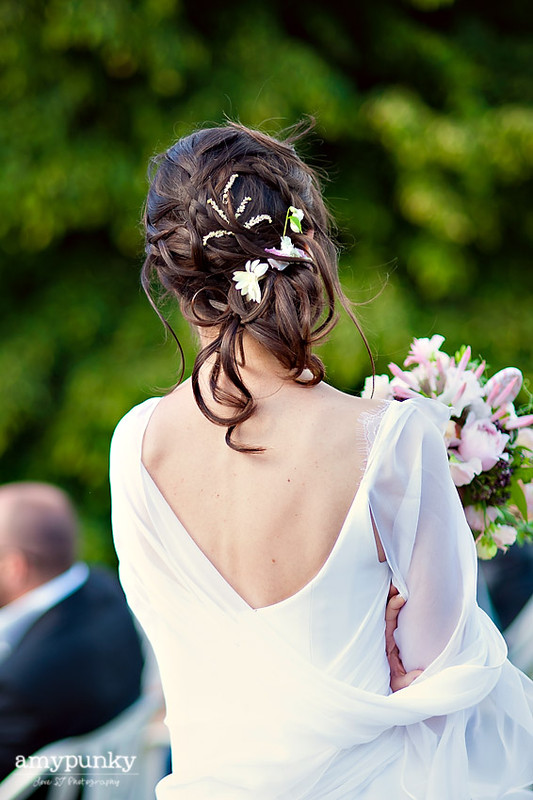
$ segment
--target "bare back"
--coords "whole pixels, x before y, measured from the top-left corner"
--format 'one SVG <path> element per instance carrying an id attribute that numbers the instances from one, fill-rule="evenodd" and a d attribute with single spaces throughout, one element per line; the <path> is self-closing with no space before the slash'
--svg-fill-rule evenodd
<path id="1" fill-rule="evenodd" d="M 318 573 L 332 550 L 357 491 L 363 472 L 366 453 L 363 444 L 361 413 L 377 409 L 380 403 L 346 395 L 323 383 L 311 388 L 288 382 L 278 391 L 258 401 L 258 407 L 251 420 L 239 427 L 239 440 L 246 444 L 259 445 L 266 448 L 261 454 L 246 454 L 229 449 L 224 440 L 225 429 L 209 422 L 198 409 L 192 394 L 189 380 L 159 402 L 148 425 L 143 444 L 143 463 L 175 514 L 194 541 L 238 594 L 253 608 L 275 604 L 295 594 Z"/>

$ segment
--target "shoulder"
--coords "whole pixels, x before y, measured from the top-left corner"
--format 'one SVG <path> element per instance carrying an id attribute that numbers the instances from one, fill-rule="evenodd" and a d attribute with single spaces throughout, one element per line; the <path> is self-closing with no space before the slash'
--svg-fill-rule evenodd
<path id="1" fill-rule="evenodd" d="M 351 458 L 352 452 L 365 450 L 373 437 L 369 433 L 374 427 L 378 427 L 383 412 L 388 405 L 387 401 L 364 398 L 341 391 L 323 382 L 310 390 L 308 404 L 296 410 L 301 425 L 308 424 L 311 434 L 315 436 L 319 433 L 321 444 L 324 448 L 329 441 L 328 449 L 336 460 L 345 457 Z"/>
<path id="2" fill-rule="evenodd" d="M 110 449 L 111 449 L 111 465 L 117 458 L 132 457 L 138 452 L 140 458 L 140 446 L 145 429 L 152 414 L 162 397 L 152 397 L 130 409 L 118 422 L 112 434 Z"/>
<path id="3" fill-rule="evenodd" d="M 377 439 L 379 446 L 374 448 L 374 461 L 380 465 L 378 472 L 397 475 L 400 469 L 405 478 L 413 474 L 420 468 L 439 469 L 447 460 L 444 432 L 449 419 L 451 409 L 436 400 L 421 397 L 400 401 L 394 400 L 388 402 L 387 408 L 379 427 Z"/>
<path id="4" fill-rule="evenodd" d="M 145 430 L 149 420 L 160 399 L 155 397 L 135 406 L 123 416 L 116 426 L 111 439 L 109 459 L 109 474 L 112 502 L 113 516 L 119 504 L 122 510 L 127 506 L 138 503 L 140 495 L 139 490 L 140 486 L 142 443 Z M 124 502 L 118 503 L 121 498 Z"/>
<path id="5" fill-rule="evenodd" d="M 436 432 L 442 437 L 450 417 L 451 409 L 437 400 L 420 396 L 401 401 L 397 400 L 388 401 L 390 423 L 410 433 L 430 434 Z"/>
<path id="6" fill-rule="evenodd" d="M 142 444 L 142 461 L 150 472 L 169 459 L 173 459 L 178 453 L 190 453 L 191 448 L 201 441 L 207 449 L 219 437 L 220 429 L 205 418 L 197 406 L 192 389 L 191 379 L 186 379 L 170 392 L 158 400 L 144 416 Z"/>
<path id="7" fill-rule="evenodd" d="M 346 421 L 353 426 L 353 421 L 361 414 L 374 414 L 382 412 L 392 402 L 386 400 L 365 398 L 339 390 L 326 383 L 320 384 L 322 396 L 323 407 L 328 411 L 338 417 L 339 422 Z"/>
<path id="8" fill-rule="evenodd" d="M 449 420 L 452 409 L 435 399 L 423 397 L 415 397 L 402 402 L 411 407 L 416 418 L 421 420 L 423 419 L 427 425 L 434 426 L 439 430 L 443 432 Z"/>
<path id="9" fill-rule="evenodd" d="M 125 436 L 129 435 L 136 430 L 145 427 L 151 415 L 161 399 L 161 397 L 152 397 L 133 407 L 120 419 L 115 428 L 112 437 L 112 442 Z"/>
<path id="10" fill-rule="evenodd" d="M 416 458 L 417 453 L 420 453 L 425 468 L 435 466 L 447 459 L 445 439 L 444 434 L 450 417 L 451 409 L 439 401 L 431 398 L 417 397 L 400 402 L 402 407 L 399 411 L 400 417 L 404 417 L 404 424 L 399 426 L 398 439 L 400 446 L 409 451 L 411 458 Z"/>

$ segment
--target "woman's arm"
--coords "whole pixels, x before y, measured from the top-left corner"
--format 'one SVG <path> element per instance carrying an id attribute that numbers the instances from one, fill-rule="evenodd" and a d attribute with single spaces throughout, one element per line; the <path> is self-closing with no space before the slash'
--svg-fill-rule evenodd
<path id="1" fill-rule="evenodd" d="M 389 416 L 387 429 L 383 431 L 383 443 L 375 464 L 369 496 L 372 516 L 392 573 L 392 582 L 406 602 L 398 618 L 400 600 L 394 600 L 388 612 L 391 618 L 388 624 L 388 646 L 393 661 L 392 670 L 394 685 L 403 680 L 402 665 L 408 673 L 425 669 L 447 650 L 449 658 L 461 651 L 465 625 L 470 626 L 475 617 L 476 561 L 473 541 L 456 488 L 451 479 L 444 440 L 440 427 L 434 420 L 434 401 L 416 402 L 407 400 L 397 411 L 396 418 Z M 398 656 L 394 648 L 397 643 L 399 650 Z"/>

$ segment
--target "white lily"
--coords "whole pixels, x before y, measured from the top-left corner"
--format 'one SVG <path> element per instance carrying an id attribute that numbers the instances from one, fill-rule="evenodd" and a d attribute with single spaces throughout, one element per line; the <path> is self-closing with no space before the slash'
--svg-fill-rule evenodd
<path id="1" fill-rule="evenodd" d="M 247 299 L 259 303 L 261 300 L 261 292 L 259 284 L 259 279 L 265 274 L 269 267 L 269 265 L 257 259 L 253 261 L 248 260 L 245 265 L 245 271 L 235 271 L 232 278 L 236 283 L 236 288 Z"/>

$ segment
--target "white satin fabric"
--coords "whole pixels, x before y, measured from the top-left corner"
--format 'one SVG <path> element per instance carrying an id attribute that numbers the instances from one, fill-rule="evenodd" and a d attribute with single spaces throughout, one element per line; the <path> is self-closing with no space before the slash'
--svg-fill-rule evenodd
<path id="1" fill-rule="evenodd" d="M 120 577 L 129 603 L 152 643 L 162 677 L 173 756 L 173 773 L 158 783 L 157 800 L 476 800 L 533 798 L 525 787 L 533 781 L 533 684 L 506 660 L 506 645 L 496 628 L 475 603 L 476 557 L 472 537 L 450 476 L 441 428 L 447 420 L 447 410 L 435 401 L 412 400 L 384 405 L 360 486 L 330 556 L 318 574 L 299 592 L 278 604 L 254 611 L 232 588 L 193 541 L 166 502 L 141 462 L 142 437 L 158 397 L 132 409 L 117 426 L 110 451 L 114 540 L 120 563 Z M 384 616 L 390 578 L 408 601 L 400 614 L 397 639 L 406 669 L 424 668 L 423 674 L 409 687 L 391 695 L 384 641 Z M 372 526 L 373 517 L 388 559 L 378 562 Z"/>

